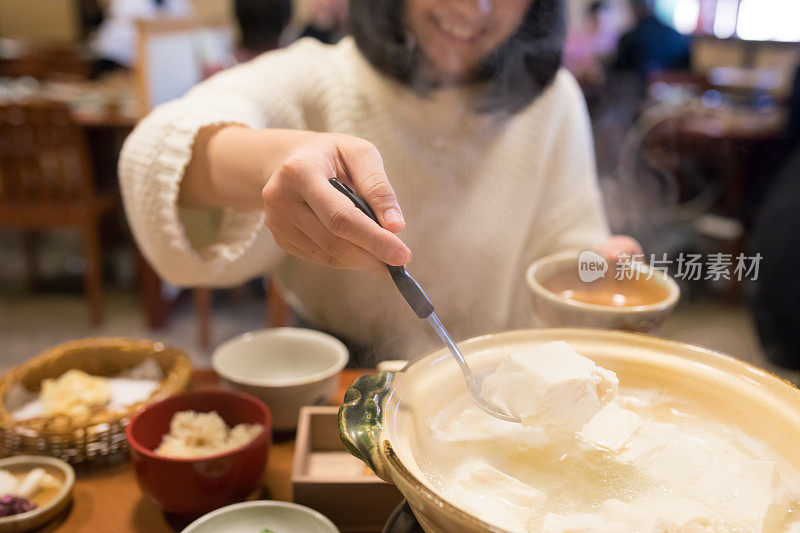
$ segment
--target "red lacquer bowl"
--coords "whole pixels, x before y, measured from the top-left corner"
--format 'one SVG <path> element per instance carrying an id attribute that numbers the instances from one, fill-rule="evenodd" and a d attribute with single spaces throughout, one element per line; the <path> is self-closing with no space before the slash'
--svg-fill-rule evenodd
<path id="1" fill-rule="evenodd" d="M 216 390 L 183 393 L 150 405 L 136 415 L 127 426 L 126 435 L 131 447 L 131 455 L 138 483 L 143 493 L 164 511 L 187 516 L 200 515 L 217 508 L 243 500 L 259 486 L 266 464 L 271 438 L 271 415 L 265 404 L 254 397 L 240 392 Z M 171 418 L 177 412 L 186 410 L 205 412 L 216 411 L 230 428 L 240 423 L 260 423 L 265 429 L 252 441 L 246 445 L 214 456 L 186 459 L 164 457 L 153 453 L 168 432 Z"/>

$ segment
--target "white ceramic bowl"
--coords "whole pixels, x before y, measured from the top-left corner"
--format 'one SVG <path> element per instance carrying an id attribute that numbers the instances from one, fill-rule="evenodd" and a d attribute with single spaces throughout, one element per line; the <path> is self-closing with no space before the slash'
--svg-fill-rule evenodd
<path id="1" fill-rule="evenodd" d="M 266 529 L 276 532 L 285 533 L 339 533 L 338 529 L 330 520 L 320 513 L 307 507 L 297 504 L 279 501 L 251 501 L 231 505 L 214 511 L 198 519 L 185 528 L 181 533 L 241 533 L 245 532 L 260 533 Z"/>
<path id="2" fill-rule="evenodd" d="M 618 329 L 636 332 L 651 333 L 657 330 L 663 323 L 679 300 L 680 289 L 676 282 L 669 276 L 657 271 L 652 272 L 653 279 L 644 283 L 655 282 L 667 288 L 666 297 L 661 301 L 648 305 L 624 307 L 586 303 L 566 298 L 545 288 L 543 282 L 552 276 L 567 269 L 577 271 L 579 254 L 572 252 L 566 252 L 548 256 L 538 260 L 529 267 L 526 274 L 526 281 L 530 291 L 531 303 L 534 311 L 545 327 L 586 327 L 606 329 Z M 651 276 L 651 271 L 647 265 L 637 263 L 635 267 L 642 277 Z M 613 271 L 606 274 L 613 277 Z"/>
<path id="3" fill-rule="evenodd" d="M 227 386 L 252 394 L 266 403 L 272 414 L 273 429 L 279 431 L 296 429 L 300 407 L 330 403 L 337 389 L 341 371 L 348 361 L 349 353 L 344 344 L 333 336 L 314 330 L 299 328 L 274 328 L 246 333 L 222 344 L 214 352 L 212 359 L 213 368 Z"/>

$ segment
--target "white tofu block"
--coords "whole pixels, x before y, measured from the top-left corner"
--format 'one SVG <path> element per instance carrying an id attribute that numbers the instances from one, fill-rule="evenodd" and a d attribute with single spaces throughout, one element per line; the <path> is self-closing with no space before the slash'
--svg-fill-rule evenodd
<path id="1" fill-rule="evenodd" d="M 669 441 L 680 435 L 680 431 L 676 425 L 656 422 L 650 422 L 639 427 L 629 439 L 623 450 L 617 456 L 617 460 L 623 463 L 630 464 L 643 468 Z"/>
<path id="2" fill-rule="evenodd" d="M 448 493 L 458 505 L 465 508 L 487 522 L 512 532 L 527 532 L 528 523 L 544 502 L 546 496 L 542 492 L 495 468 L 483 461 L 472 461 L 460 465 L 455 472 L 455 477 L 451 485 L 446 489 Z"/>
<path id="3" fill-rule="evenodd" d="M 689 489 L 689 495 L 705 504 L 747 531 L 762 531 L 765 517 L 773 499 L 776 470 L 774 461 L 748 459 L 719 451 L 711 460 L 700 477 Z"/>
<path id="4" fill-rule="evenodd" d="M 428 420 L 427 424 L 437 439 L 449 442 L 471 442 L 494 441 L 502 439 L 518 443 L 523 442 L 524 435 L 523 427 L 519 424 L 502 420 L 487 414 L 475 404 L 471 397 L 464 397 L 452 403 Z"/>
<path id="5" fill-rule="evenodd" d="M 591 360 L 578 354 L 566 342 L 553 342 L 537 346 L 530 351 L 511 354 L 502 361 L 496 371 L 484 380 L 482 394 L 488 401 L 504 411 L 521 419 L 524 425 L 534 427 L 546 427 L 574 434 L 612 400 L 618 387 L 618 379 L 614 373 L 598 366 Z"/>
<path id="6" fill-rule="evenodd" d="M 776 465 L 776 469 L 779 475 L 779 479 L 774 488 L 774 502 L 781 502 L 788 506 L 792 502 L 800 502 L 800 474 L 787 462 L 781 458 L 777 458 Z"/>
<path id="7" fill-rule="evenodd" d="M 613 400 L 585 425 L 578 435 L 585 442 L 593 446 L 616 452 L 622 448 L 641 425 L 644 419 L 638 414 L 618 406 Z"/>
<path id="8" fill-rule="evenodd" d="M 542 532 L 555 533 L 645 533 L 714 532 L 730 530 L 717 514 L 695 500 L 671 496 L 654 496 L 635 499 L 628 503 L 617 499 L 607 500 L 600 505 L 596 513 L 578 513 L 567 515 L 550 514 L 545 517 L 542 528 Z"/>
<path id="9" fill-rule="evenodd" d="M 0 469 L 0 497 L 4 496 L 8 494 L 14 494 L 19 484 L 17 478 L 7 470 Z"/>
<path id="10" fill-rule="evenodd" d="M 654 531 L 661 522 L 659 515 L 652 512 L 646 509 L 641 509 L 635 506 L 617 499 L 610 499 L 602 503 L 597 511 L 604 519 L 608 523 L 615 523 L 624 524 L 627 529 L 631 531 L 647 532 Z"/>
<path id="11" fill-rule="evenodd" d="M 772 453 L 766 444 L 750 437 L 737 428 L 714 420 L 703 420 L 702 423 L 687 424 L 682 430 L 686 435 L 703 440 L 713 449 L 745 457 L 770 457 Z"/>
<path id="12" fill-rule="evenodd" d="M 24 498 L 29 499 L 35 495 L 40 489 L 47 475 L 46 471 L 42 468 L 35 468 L 29 471 L 19 484 L 14 492 L 14 495 Z"/>
<path id="13" fill-rule="evenodd" d="M 671 485 L 675 487 L 685 487 L 697 481 L 717 453 L 705 441 L 691 437 L 681 435 L 668 441 L 664 447 L 657 451 L 651 459 L 640 461 L 640 467 L 645 474 L 654 479 Z"/>

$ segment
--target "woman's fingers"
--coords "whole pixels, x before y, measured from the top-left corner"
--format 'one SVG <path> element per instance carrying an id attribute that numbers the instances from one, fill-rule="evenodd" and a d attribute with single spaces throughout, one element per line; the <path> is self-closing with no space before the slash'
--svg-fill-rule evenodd
<path id="1" fill-rule="evenodd" d="M 277 243 L 291 253 L 342 268 L 372 269 L 382 267 L 383 263 L 398 266 L 408 263 L 411 258 L 410 249 L 392 232 L 402 230 L 403 222 L 395 195 L 386 177 L 380 156 L 370 143 L 347 135 L 321 134 L 296 149 L 270 176 L 262 192 L 267 225 L 273 233 Z M 335 176 L 352 185 L 375 211 L 382 224 L 391 229 L 385 229 L 359 210 L 349 199 L 334 188 L 327 180 Z"/>
<path id="2" fill-rule="evenodd" d="M 375 268 L 379 263 L 363 252 L 367 259 L 360 262 L 358 258 L 344 257 L 340 254 L 333 255 L 317 244 L 301 229 L 291 223 L 274 223 L 270 225 L 273 237 L 278 245 L 292 255 L 314 263 L 335 268 L 348 269 L 368 269 Z"/>
<path id="3" fill-rule="evenodd" d="M 336 267 L 342 266 L 300 230 L 290 222 L 283 220 L 277 220 L 268 216 L 266 225 L 270 230 L 277 245 L 291 254 L 316 263 Z"/>
<path id="4" fill-rule="evenodd" d="M 371 206 L 384 228 L 394 233 L 403 230 L 405 222 L 396 196 L 384 170 L 382 158 L 375 145 L 360 139 L 353 139 L 349 142 L 339 144 L 339 150 L 344 167 L 357 192 Z"/>
<path id="5" fill-rule="evenodd" d="M 312 241 L 315 245 L 340 262 L 347 268 L 363 269 L 367 270 L 385 268 L 385 266 L 374 257 L 363 249 L 347 240 L 332 234 L 319 219 L 312 209 L 307 204 L 303 203 L 294 209 L 295 224 L 300 231 Z"/>
<path id="6" fill-rule="evenodd" d="M 395 235 L 388 230 L 384 229 L 353 205 L 349 199 L 331 186 L 327 179 L 315 180 L 306 192 L 304 199 L 324 226 L 332 235 L 348 241 L 361 248 L 381 262 L 397 266 L 403 265 L 409 262 L 411 258 L 411 252 L 405 244 Z"/>
<path id="7" fill-rule="evenodd" d="M 383 269 L 384 265 L 362 249 L 346 240 L 331 234 L 316 216 L 307 204 L 301 200 L 285 202 L 279 210 L 272 211 L 267 216 L 266 223 L 272 232 L 275 243 L 291 254 L 316 263 L 337 268 L 367 270 Z"/>
<path id="8" fill-rule="evenodd" d="M 609 261 L 615 262 L 622 256 L 634 256 L 643 254 L 641 245 L 634 238 L 624 235 L 614 235 L 605 242 L 596 248 L 596 251 L 606 258 Z"/>

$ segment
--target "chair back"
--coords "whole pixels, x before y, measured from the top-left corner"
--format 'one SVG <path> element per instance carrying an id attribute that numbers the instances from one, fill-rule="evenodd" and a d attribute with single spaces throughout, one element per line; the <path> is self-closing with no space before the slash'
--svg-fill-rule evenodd
<path id="1" fill-rule="evenodd" d="M 0 201 L 62 204 L 76 199 L 87 198 L 93 194 L 93 190 L 84 135 L 80 127 L 74 123 L 66 104 L 46 101 L 20 103 L 0 103 Z"/>
<path id="2" fill-rule="evenodd" d="M 181 96 L 209 75 L 231 65 L 234 60 L 234 32 L 229 23 L 223 21 L 211 22 L 190 18 L 158 18 L 137 20 L 137 49 L 135 70 L 140 111 L 143 116 L 157 105 Z"/>

